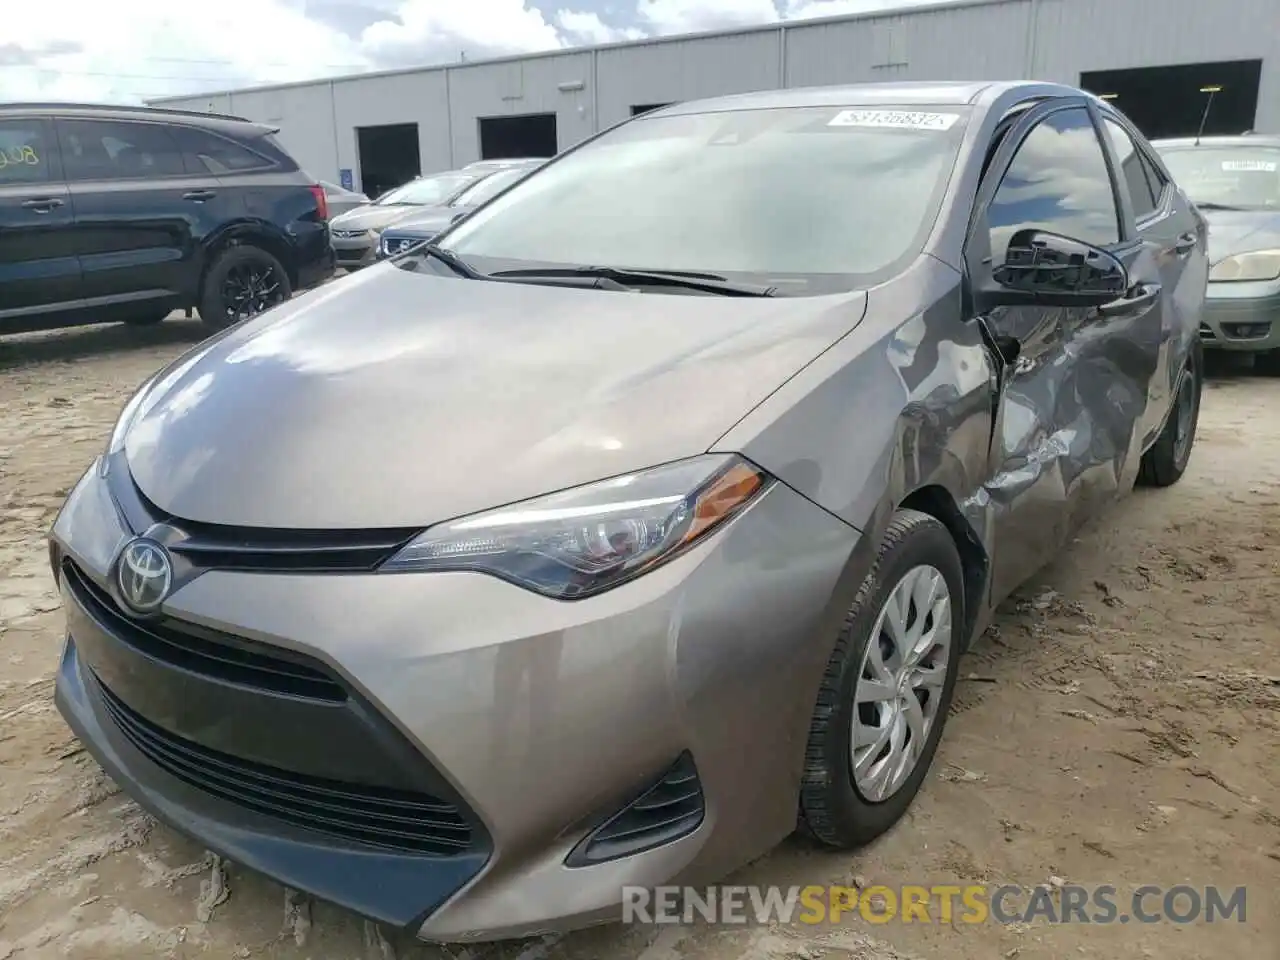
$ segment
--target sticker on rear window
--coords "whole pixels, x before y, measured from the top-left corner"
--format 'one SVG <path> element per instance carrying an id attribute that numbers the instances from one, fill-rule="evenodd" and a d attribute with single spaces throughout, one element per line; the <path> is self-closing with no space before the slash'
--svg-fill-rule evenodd
<path id="1" fill-rule="evenodd" d="M 828 122 L 828 126 L 851 127 L 899 128 L 943 131 L 948 130 L 959 118 L 959 114 L 906 111 L 876 110 L 859 109 L 841 111 Z"/>
<path id="2" fill-rule="evenodd" d="M 1221 166 L 1224 171 L 1237 172 L 1266 172 L 1270 173 L 1277 172 L 1278 168 L 1277 162 L 1273 161 L 1249 160 L 1223 160 Z"/>

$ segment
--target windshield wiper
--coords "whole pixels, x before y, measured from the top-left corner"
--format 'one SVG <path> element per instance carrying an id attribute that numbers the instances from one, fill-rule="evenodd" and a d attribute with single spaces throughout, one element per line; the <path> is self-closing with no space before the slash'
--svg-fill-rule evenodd
<path id="1" fill-rule="evenodd" d="M 733 282 L 714 274 L 679 271 L 653 271 L 612 267 L 582 266 L 559 268 L 528 268 L 496 271 L 492 277 L 537 279 L 542 278 L 598 278 L 634 287 L 644 285 L 678 287 L 727 296 L 770 297 L 775 295 L 776 287 Z"/>
<path id="2" fill-rule="evenodd" d="M 1208 201 L 1193 201 L 1196 206 L 1202 209 L 1226 211 L 1237 211 L 1245 209 L 1239 206 L 1231 205 Z"/>
<path id="3" fill-rule="evenodd" d="M 443 263 L 451 270 L 459 275 L 471 280 L 489 279 L 487 275 L 476 270 L 464 261 L 451 252 L 431 243 L 423 243 L 412 248 L 414 252 L 423 253 Z"/>

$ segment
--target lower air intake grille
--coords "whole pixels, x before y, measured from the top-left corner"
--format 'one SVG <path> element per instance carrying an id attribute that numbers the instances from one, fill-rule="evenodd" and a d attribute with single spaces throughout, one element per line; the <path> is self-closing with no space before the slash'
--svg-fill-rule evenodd
<path id="1" fill-rule="evenodd" d="M 649 787 L 634 801 L 597 828 L 575 847 L 565 862 L 568 867 L 581 867 L 629 856 L 672 842 L 693 832 L 702 822 L 705 812 L 704 797 L 692 756 L 686 751 L 658 782 Z"/>
<path id="2" fill-rule="evenodd" d="M 418 854 L 452 856 L 467 853 L 472 844 L 472 828 L 453 804 L 428 795 L 319 779 L 243 760 L 180 738 L 146 720 L 121 701 L 95 675 L 94 679 L 109 717 L 132 746 L 168 774 L 214 797 L 283 822 L 351 843 Z"/>

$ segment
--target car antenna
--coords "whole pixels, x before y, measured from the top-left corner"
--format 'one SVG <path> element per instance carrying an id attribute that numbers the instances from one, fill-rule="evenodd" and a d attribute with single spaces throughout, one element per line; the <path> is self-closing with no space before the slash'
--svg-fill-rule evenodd
<path id="1" fill-rule="evenodd" d="M 1200 88 L 1200 93 L 1208 93 L 1208 99 L 1200 121 L 1195 140 L 1195 146 L 1199 146 L 1216 93 L 1220 92 L 1223 88 L 1219 85 L 1204 86 Z"/>

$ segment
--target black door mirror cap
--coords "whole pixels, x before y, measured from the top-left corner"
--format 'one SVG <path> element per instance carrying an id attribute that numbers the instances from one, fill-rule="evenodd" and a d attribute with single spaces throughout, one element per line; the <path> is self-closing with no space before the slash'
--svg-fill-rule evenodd
<path id="1" fill-rule="evenodd" d="M 1081 240 L 1041 230 L 1026 229 L 1016 232 L 1009 242 L 1004 262 L 993 267 L 989 281 L 983 284 L 978 297 L 984 308 L 999 306 L 1046 306 L 1079 307 L 1100 306 L 1123 297 L 1130 286 L 1127 270 L 1123 262 L 1106 250 Z"/>

